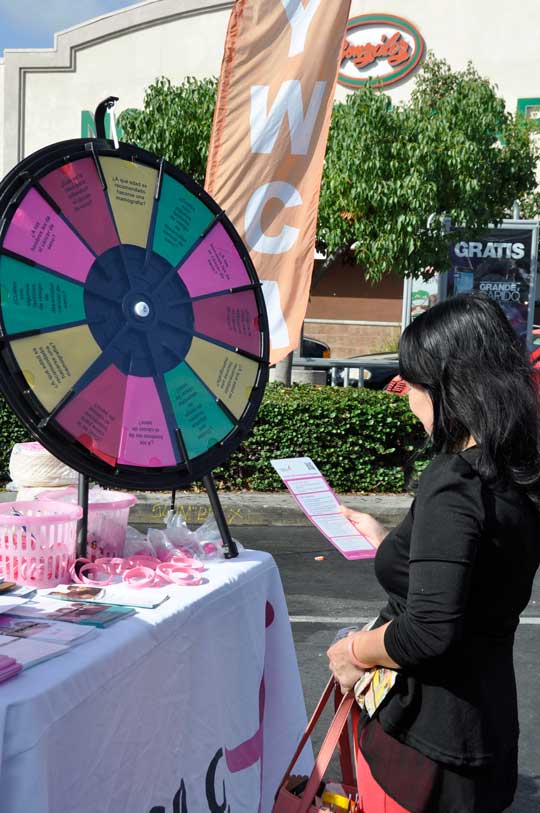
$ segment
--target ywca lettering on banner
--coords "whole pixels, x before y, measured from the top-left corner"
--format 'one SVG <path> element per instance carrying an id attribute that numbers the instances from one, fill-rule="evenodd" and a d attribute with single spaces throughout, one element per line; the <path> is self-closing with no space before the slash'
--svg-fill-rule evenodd
<path id="1" fill-rule="evenodd" d="M 335 0 L 237 0 L 232 11 L 226 41 L 207 169 L 206 188 L 225 210 L 247 245 L 263 286 L 269 319 L 271 339 L 271 362 L 275 363 L 297 346 L 308 301 L 313 262 L 320 183 L 340 54 L 350 3 Z"/>

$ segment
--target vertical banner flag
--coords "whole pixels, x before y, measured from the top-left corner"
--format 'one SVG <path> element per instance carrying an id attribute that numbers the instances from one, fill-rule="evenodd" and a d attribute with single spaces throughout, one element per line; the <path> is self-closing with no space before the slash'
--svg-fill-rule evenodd
<path id="1" fill-rule="evenodd" d="M 262 283 L 269 317 L 271 340 L 271 363 L 276 363 L 297 346 L 308 301 L 313 263 L 320 183 L 340 57 L 351 0 L 236 0 L 232 10 L 226 40 L 207 168 L 205 188 L 226 211 L 247 246 Z"/>

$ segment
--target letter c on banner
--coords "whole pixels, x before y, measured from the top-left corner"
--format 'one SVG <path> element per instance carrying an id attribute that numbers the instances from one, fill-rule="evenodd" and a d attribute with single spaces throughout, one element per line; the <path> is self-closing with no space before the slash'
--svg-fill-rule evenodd
<path id="1" fill-rule="evenodd" d="M 280 233 L 275 236 L 264 235 L 261 225 L 261 218 L 264 207 L 268 201 L 275 198 L 281 200 L 285 209 L 302 205 L 303 201 L 301 196 L 297 189 L 289 183 L 280 181 L 274 181 L 258 187 L 249 200 L 245 212 L 245 234 L 246 240 L 252 250 L 265 254 L 282 254 L 290 250 L 298 238 L 299 229 L 285 224 Z"/>

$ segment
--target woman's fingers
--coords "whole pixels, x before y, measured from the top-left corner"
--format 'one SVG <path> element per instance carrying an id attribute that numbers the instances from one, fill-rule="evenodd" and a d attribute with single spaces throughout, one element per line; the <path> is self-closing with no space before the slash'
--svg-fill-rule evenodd
<path id="1" fill-rule="evenodd" d="M 387 529 L 372 516 L 366 513 L 356 511 L 340 504 L 339 509 L 343 516 L 353 523 L 358 530 L 362 533 L 377 547 L 387 534 Z"/>
<path id="2" fill-rule="evenodd" d="M 344 505 L 340 504 L 339 509 L 342 514 L 347 518 L 354 522 L 360 523 L 368 521 L 373 521 L 371 515 L 354 510 Z"/>

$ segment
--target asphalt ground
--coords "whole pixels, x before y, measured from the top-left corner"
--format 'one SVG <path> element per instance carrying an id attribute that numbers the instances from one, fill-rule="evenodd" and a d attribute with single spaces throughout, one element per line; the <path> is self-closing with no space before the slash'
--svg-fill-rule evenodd
<path id="1" fill-rule="evenodd" d="M 347 561 L 312 527 L 242 526 L 231 527 L 232 535 L 247 548 L 270 552 L 278 564 L 287 600 L 308 714 L 312 711 L 328 679 L 326 651 L 337 630 L 374 617 L 384 601 L 384 594 L 376 580 L 372 560 Z M 536 579 L 532 597 L 516 635 L 515 656 L 519 698 L 519 708 L 521 729 L 518 790 L 511 813 L 540 813 L 540 677 L 539 673 L 540 635 L 540 573 Z M 320 731 L 312 739 L 316 750 L 320 743 Z M 316 561 L 315 556 L 325 556 L 323 561 Z"/>

